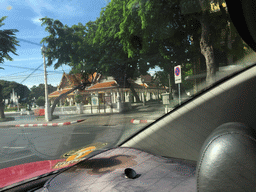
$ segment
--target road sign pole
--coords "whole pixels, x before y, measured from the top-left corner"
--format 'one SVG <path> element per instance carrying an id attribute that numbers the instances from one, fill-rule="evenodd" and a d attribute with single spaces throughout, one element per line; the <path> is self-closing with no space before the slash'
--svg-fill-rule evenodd
<path id="1" fill-rule="evenodd" d="M 178 85 L 179 97 L 179 106 L 181 104 L 180 93 L 180 82 Z"/>
<path id="2" fill-rule="evenodd" d="M 179 65 L 175 67 L 174 68 L 174 74 L 175 80 L 175 84 L 178 84 L 179 100 L 179 106 L 181 104 L 180 89 L 180 83 L 182 82 L 181 77 L 181 66 Z"/>

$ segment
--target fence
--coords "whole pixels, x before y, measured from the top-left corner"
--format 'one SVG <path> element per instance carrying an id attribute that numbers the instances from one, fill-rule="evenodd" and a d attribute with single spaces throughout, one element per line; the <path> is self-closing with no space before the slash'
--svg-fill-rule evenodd
<path id="1" fill-rule="evenodd" d="M 119 112 L 117 108 L 115 107 L 116 105 L 109 106 L 105 105 L 91 106 L 93 105 L 82 105 L 82 113 L 87 114 L 105 113 L 108 113 Z M 79 107 L 81 106 L 77 105 L 79 106 L 62 107 L 56 107 L 54 111 L 53 115 L 72 114 L 79 114 Z"/>

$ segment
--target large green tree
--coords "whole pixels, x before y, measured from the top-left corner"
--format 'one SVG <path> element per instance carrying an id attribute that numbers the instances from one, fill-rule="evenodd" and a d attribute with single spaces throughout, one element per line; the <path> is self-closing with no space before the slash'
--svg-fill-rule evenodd
<path id="1" fill-rule="evenodd" d="M 128 84 L 133 94 L 139 102 L 139 98 L 132 85 L 128 80 L 128 79 L 132 78 L 133 79 L 141 75 L 145 75 L 149 68 L 153 66 L 149 61 L 148 58 L 144 57 L 137 51 L 132 57 L 128 57 L 128 53 L 120 39 L 118 35 L 120 30 L 120 26 L 124 19 L 123 14 L 129 9 L 125 6 L 128 1 L 111 1 L 102 11 L 100 17 L 97 21 L 97 30 L 94 39 L 94 45 L 98 44 L 104 49 L 103 53 L 104 57 L 103 56 L 99 63 L 102 71 L 107 74 L 115 77 L 120 86 Z M 135 49 L 140 50 L 141 48 L 140 41 L 138 36 L 134 35 L 130 39 Z M 129 20 L 135 21 L 140 18 L 136 15 L 129 17 Z M 140 26 L 135 29 L 140 31 Z M 154 51 L 152 53 L 156 54 Z"/>
<path id="2" fill-rule="evenodd" d="M 41 96 L 44 97 L 45 95 L 44 96 L 45 90 L 45 84 L 39 84 L 38 86 L 34 85 L 34 86 L 30 88 L 31 91 L 29 95 L 29 98 L 32 99 L 34 98 L 37 99 Z M 48 85 L 48 92 L 51 93 L 57 90 L 57 87 L 50 85 Z"/>
<path id="3" fill-rule="evenodd" d="M 0 63 L 3 63 L 5 59 L 10 61 L 12 60 L 12 56 L 11 58 L 10 53 L 17 55 L 16 52 L 16 46 L 18 46 L 18 43 L 15 33 L 19 31 L 15 29 L 6 29 L 4 30 L 0 30 Z M 4 111 L 3 92 L 2 94 L 3 88 L 0 84 L 0 116 L 1 118 L 5 118 Z M 7 18 L 6 16 L 1 18 L 0 19 L 0 26 L 1 28 L 4 24 L 3 21 Z"/>
<path id="4" fill-rule="evenodd" d="M 14 88 L 14 90 L 20 98 L 20 102 L 24 102 L 28 100 L 30 93 L 30 91 L 28 87 L 26 86 L 13 81 L 9 82 L 11 81 L 0 80 L 0 86 L 2 86 L 2 97 L 5 99 L 10 99 L 10 95 Z"/>
<path id="5" fill-rule="evenodd" d="M 45 50 L 43 51 L 47 59 L 47 65 L 49 66 L 54 65 L 55 69 L 65 64 L 73 67 L 72 72 L 78 72 L 76 71 L 83 72 L 84 79 L 86 79 L 91 71 L 83 71 L 82 67 L 85 62 L 84 58 L 89 55 L 89 53 L 93 51 L 93 48 L 87 44 L 86 38 L 86 27 L 80 23 L 71 27 L 64 25 L 58 20 L 54 20 L 46 17 L 41 19 L 42 23 L 42 26 L 45 26 L 45 30 L 50 34 L 41 40 L 41 43 L 46 43 L 47 45 Z M 84 89 L 86 82 L 74 87 L 69 91 L 61 95 L 55 99 L 51 109 L 51 113 L 52 115 L 57 103 L 61 98 L 67 95 L 77 89 Z"/>
<path id="6" fill-rule="evenodd" d="M 194 49 L 198 50 L 198 46 L 200 47 L 199 51 L 204 56 L 207 70 L 207 76 L 206 81 L 211 84 L 214 80 L 214 76 L 216 72 L 216 68 L 214 54 L 214 46 L 215 42 L 219 43 L 215 38 L 220 30 L 227 25 L 226 18 L 227 20 L 227 11 L 221 6 L 224 1 L 222 0 L 216 0 L 212 1 L 208 0 L 174 0 L 170 1 L 166 0 L 131 0 L 127 2 L 122 1 L 128 9 L 123 15 L 124 19 L 120 26 L 119 38 L 121 38 L 125 51 L 126 49 L 130 58 L 138 51 L 133 45 L 131 40 L 133 36 L 138 36 L 142 45 L 140 52 L 147 52 L 154 43 L 154 42 L 158 42 L 158 51 L 166 58 L 173 59 L 169 55 L 177 57 L 181 56 L 186 58 L 186 54 L 191 50 L 190 45 L 188 42 L 189 37 L 193 37 L 194 41 L 199 41 Z M 216 12 L 212 11 L 212 3 L 215 3 L 219 5 L 223 11 L 218 11 Z M 141 18 L 135 21 L 128 19 L 135 14 L 136 14 Z M 169 48 L 173 48 L 177 54 L 172 54 Z M 139 25 L 141 28 L 140 33 L 136 32 Z M 119 0 L 113 0 L 112 3 L 121 1 Z M 180 63 L 185 61 L 178 59 Z"/>

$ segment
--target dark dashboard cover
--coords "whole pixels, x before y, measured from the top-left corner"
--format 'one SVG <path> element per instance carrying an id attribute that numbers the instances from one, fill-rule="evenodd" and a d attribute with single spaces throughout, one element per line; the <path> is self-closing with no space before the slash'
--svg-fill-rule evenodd
<path id="1" fill-rule="evenodd" d="M 159 157 L 143 151 L 131 148 L 114 148 L 101 153 L 87 159 L 70 168 L 66 171 L 50 180 L 45 184 L 44 189 L 37 191 L 64 191 L 113 191 L 178 191 L 176 192 L 185 191 L 196 191 L 196 179 L 195 175 L 196 169 L 196 162 L 195 162 L 172 158 L 167 158 Z M 140 176 L 133 179 L 125 178 L 124 170 L 127 168 L 132 168 Z"/>

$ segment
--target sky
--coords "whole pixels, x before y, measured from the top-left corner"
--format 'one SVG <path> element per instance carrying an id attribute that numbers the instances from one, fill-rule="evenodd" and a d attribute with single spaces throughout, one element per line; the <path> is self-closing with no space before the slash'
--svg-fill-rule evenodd
<path id="1" fill-rule="evenodd" d="M 13 81 L 24 84 L 30 88 L 34 85 L 37 85 L 44 82 L 43 60 L 41 50 L 40 42 L 42 38 L 49 35 L 41 25 L 39 19 L 46 16 L 53 19 L 58 19 L 64 24 L 71 26 L 80 22 L 84 24 L 90 21 L 95 21 L 100 15 L 101 9 L 106 6 L 109 0 L 0 0 L 1 4 L 0 9 L 0 17 L 7 16 L 7 19 L 4 20 L 5 25 L 0 28 L 1 30 L 6 29 L 18 29 L 16 36 L 20 42 L 17 51 L 18 56 L 11 54 L 13 61 L 6 61 L 0 66 L 4 68 L 4 70 L 0 70 L 0 79 L 2 80 Z M 60 82 L 63 72 L 69 73 L 70 68 L 64 65 L 56 70 L 52 67 L 47 67 L 48 75 L 48 83 L 57 86 Z M 38 70 L 30 76 L 29 75 L 39 66 Z M 30 41 L 36 44 L 31 44 L 24 41 Z"/>

